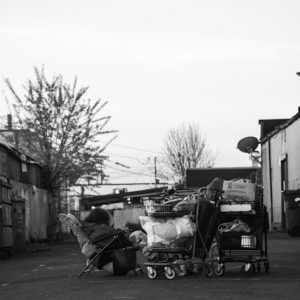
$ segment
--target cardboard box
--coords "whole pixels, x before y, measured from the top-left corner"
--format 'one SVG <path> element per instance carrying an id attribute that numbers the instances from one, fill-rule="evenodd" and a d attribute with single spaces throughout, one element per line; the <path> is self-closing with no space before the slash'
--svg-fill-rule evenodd
<path id="1" fill-rule="evenodd" d="M 224 195 L 225 199 L 236 201 L 255 201 L 255 196 L 256 184 L 248 182 L 238 181 L 224 181 L 223 183 L 223 187 Z"/>

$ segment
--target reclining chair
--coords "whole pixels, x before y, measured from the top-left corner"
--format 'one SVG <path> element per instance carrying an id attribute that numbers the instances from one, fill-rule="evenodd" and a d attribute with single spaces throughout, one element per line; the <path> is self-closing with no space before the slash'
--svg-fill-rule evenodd
<path id="1" fill-rule="evenodd" d="M 88 275 L 96 266 L 100 270 L 107 263 L 111 261 L 113 262 L 114 271 L 114 275 L 126 275 L 130 271 L 134 271 L 136 277 L 139 270 L 143 275 L 143 272 L 140 266 L 137 262 L 136 252 L 142 249 L 138 246 L 134 246 L 125 236 L 124 231 L 118 230 L 113 234 L 108 235 L 100 239 L 93 240 L 92 243 L 97 246 L 97 251 L 87 262 L 86 266 L 79 275 L 79 278 L 84 274 Z"/>

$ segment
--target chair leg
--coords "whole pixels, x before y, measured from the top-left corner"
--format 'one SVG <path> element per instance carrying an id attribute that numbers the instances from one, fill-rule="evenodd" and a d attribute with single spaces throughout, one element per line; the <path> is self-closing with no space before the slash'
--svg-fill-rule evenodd
<path id="1" fill-rule="evenodd" d="M 86 266 L 81 272 L 78 276 L 78 278 L 81 278 L 82 275 L 88 272 L 88 270 L 89 266 Z"/>
<path id="2" fill-rule="evenodd" d="M 78 277 L 79 278 L 84 274 L 88 275 L 94 268 L 94 265 L 89 265 L 85 267 L 83 271 L 82 271 Z"/>
<path id="3" fill-rule="evenodd" d="M 99 252 L 89 261 L 88 262 L 87 264 L 83 270 L 79 275 L 78 278 L 80 278 L 83 274 L 87 274 L 87 275 L 93 270 L 95 266 L 94 267 L 93 262 L 100 256 L 102 252 L 101 251 Z"/>

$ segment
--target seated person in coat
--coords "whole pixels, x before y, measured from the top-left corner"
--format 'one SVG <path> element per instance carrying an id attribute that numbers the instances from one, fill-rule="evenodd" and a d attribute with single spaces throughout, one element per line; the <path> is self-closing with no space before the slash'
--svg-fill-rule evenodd
<path id="1" fill-rule="evenodd" d="M 79 222 L 75 216 L 71 214 L 60 214 L 59 217 L 60 221 L 71 229 L 72 234 L 76 237 L 81 249 L 82 254 L 89 260 L 98 252 L 98 249 L 103 247 L 109 243 L 109 238 L 118 231 L 111 226 L 111 218 L 109 213 L 103 209 L 97 208 L 92 210 L 83 222 Z M 122 245 L 114 243 L 113 247 L 113 251 L 106 251 L 106 253 L 101 254 L 100 258 L 95 262 L 98 269 L 103 269 L 111 274 L 124 275 L 129 271 L 134 269 L 136 264 L 136 250 L 123 252 L 122 247 L 134 246 L 126 235 L 122 233 L 121 238 Z"/>

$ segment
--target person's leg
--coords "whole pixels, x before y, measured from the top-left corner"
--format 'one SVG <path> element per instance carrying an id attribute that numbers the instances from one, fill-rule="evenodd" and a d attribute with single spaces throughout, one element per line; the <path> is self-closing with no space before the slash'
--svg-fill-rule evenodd
<path id="1" fill-rule="evenodd" d="M 90 240 L 88 236 L 80 227 L 80 223 L 77 219 L 76 217 L 71 214 L 60 214 L 59 217 L 60 221 L 71 229 L 72 232 L 76 237 L 81 249 L 82 254 L 88 258 L 97 251 L 97 247 L 95 245 L 91 244 Z"/>
<path id="2" fill-rule="evenodd" d="M 114 269 L 113 262 L 109 262 L 109 263 L 103 266 L 102 269 L 110 274 L 114 275 L 112 274 L 114 274 Z"/>

